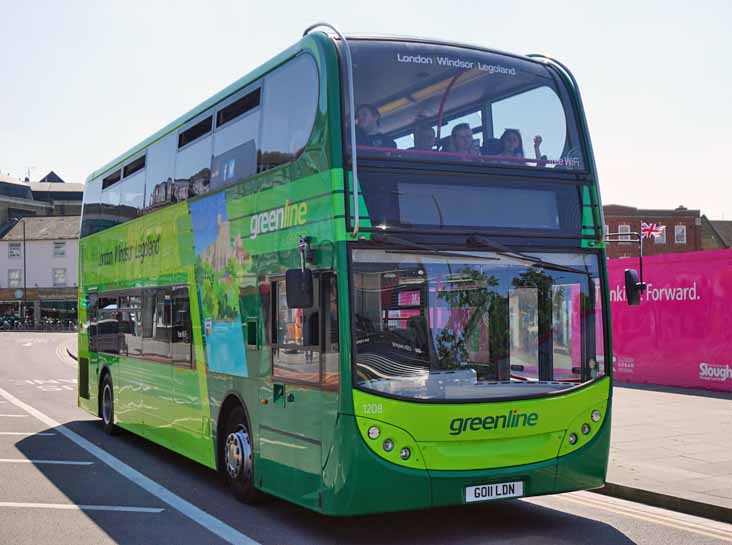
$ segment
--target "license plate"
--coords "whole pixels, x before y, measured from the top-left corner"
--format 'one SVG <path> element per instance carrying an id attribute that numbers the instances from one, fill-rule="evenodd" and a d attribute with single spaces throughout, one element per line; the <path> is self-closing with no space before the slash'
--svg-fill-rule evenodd
<path id="1" fill-rule="evenodd" d="M 465 488 L 465 499 L 466 503 L 483 501 L 487 501 L 505 498 L 519 497 L 523 495 L 523 481 L 513 481 L 515 482 L 484 484 L 485 485 L 470 486 Z"/>

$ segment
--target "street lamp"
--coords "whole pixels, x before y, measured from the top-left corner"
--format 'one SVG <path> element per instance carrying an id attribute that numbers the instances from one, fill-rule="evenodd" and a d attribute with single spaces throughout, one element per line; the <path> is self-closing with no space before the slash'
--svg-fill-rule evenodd
<path id="1" fill-rule="evenodd" d="M 27 292 L 27 286 L 26 263 L 26 226 L 25 217 L 18 218 L 16 217 L 10 218 L 17 223 L 22 221 L 23 229 L 23 246 L 22 250 L 23 258 L 23 290 L 22 305 L 21 318 L 24 322 L 26 318 Z"/>

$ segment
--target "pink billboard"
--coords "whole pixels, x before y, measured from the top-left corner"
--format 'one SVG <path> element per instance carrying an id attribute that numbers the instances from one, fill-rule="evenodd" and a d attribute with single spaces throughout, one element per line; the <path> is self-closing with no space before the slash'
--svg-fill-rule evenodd
<path id="1" fill-rule="evenodd" d="M 612 259 L 608 262 L 613 334 L 614 376 L 617 381 L 654 384 L 732 392 L 732 250 L 709 251 L 644 257 L 644 281 L 649 285 L 638 307 L 628 307 L 625 297 L 624 282 L 624 269 L 629 268 L 638 269 L 638 259 Z"/>

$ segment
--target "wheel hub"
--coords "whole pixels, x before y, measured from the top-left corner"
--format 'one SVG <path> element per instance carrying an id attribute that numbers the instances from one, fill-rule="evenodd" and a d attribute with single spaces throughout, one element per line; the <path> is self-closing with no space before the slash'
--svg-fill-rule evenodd
<path id="1" fill-rule="evenodd" d="M 242 426 L 236 431 L 227 436 L 225 447 L 225 460 L 227 472 L 232 479 L 238 478 L 242 472 L 247 480 L 251 478 L 251 469 L 252 465 L 251 458 L 252 449 L 247 431 Z"/>

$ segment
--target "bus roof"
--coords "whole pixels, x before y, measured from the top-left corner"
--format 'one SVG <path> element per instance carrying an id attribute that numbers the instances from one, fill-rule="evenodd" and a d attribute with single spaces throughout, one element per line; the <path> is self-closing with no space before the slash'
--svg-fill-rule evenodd
<path id="1" fill-rule="evenodd" d="M 103 166 L 93 171 L 87 178 L 87 182 L 101 176 L 114 168 L 122 165 L 126 160 L 145 149 L 152 144 L 178 129 L 182 125 L 216 104 L 224 100 L 237 91 L 259 78 L 299 52 L 309 40 L 327 40 L 326 35 L 322 33 L 314 33 L 306 36 L 265 63 L 256 68 L 226 87 L 222 90 L 178 118 Z"/>

